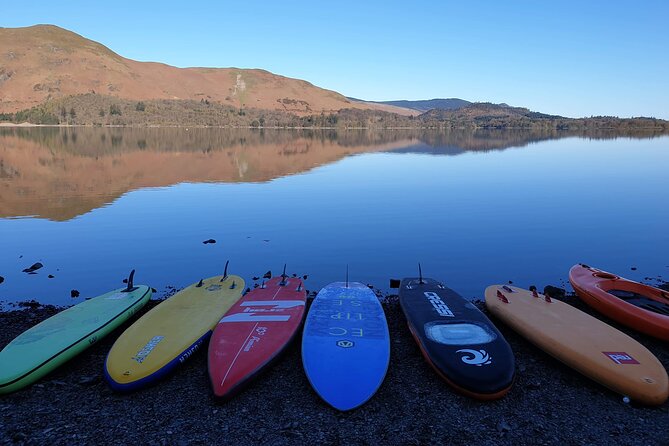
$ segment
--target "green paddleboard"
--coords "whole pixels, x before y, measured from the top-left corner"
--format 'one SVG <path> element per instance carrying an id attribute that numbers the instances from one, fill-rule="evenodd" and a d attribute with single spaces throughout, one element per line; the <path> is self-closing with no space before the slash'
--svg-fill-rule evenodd
<path id="1" fill-rule="evenodd" d="M 11 393 L 33 383 L 83 351 L 108 334 L 128 319 L 146 304 L 151 296 L 151 288 L 145 285 L 133 286 L 129 292 L 127 288 L 118 289 L 83 302 L 60 312 L 24 332 L 8 344 L 0 353 L 0 394 Z"/>

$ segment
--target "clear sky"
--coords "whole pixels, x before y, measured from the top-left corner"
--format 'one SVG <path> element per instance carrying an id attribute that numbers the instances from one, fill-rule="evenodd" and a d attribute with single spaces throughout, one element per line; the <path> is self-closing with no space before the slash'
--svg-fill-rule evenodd
<path id="1" fill-rule="evenodd" d="M 349 96 L 370 100 L 421 99 L 456 97 L 473 101 L 504 102 L 542 112 L 575 117 L 595 115 L 654 116 L 669 119 L 669 0 L 649 1 L 588 0 L 540 1 L 378 1 L 374 0 L 304 1 L 141 1 L 1 1 L 0 27 L 16 27 L 44 23 L 59 25 L 101 43 L 124 56 L 137 60 L 162 62 L 180 67 L 197 66 L 261 68 L 286 76 L 300 78 Z"/>

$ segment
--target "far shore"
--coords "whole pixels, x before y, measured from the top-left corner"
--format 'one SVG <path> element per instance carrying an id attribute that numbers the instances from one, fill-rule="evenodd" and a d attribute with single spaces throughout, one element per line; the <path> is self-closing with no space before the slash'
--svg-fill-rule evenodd
<path id="1" fill-rule="evenodd" d="M 320 127 L 308 126 L 227 126 L 205 125 L 162 125 L 152 124 L 140 125 L 134 124 L 120 125 L 106 124 L 102 125 L 82 124 L 37 124 L 26 122 L 20 123 L 0 122 L 0 128 L 90 128 L 139 129 L 156 128 L 205 129 L 237 129 L 260 130 L 332 130 L 343 131 L 356 130 L 379 131 L 414 130 L 439 132 L 450 131 L 523 131 L 532 132 L 538 129 L 523 127 L 490 128 L 486 127 L 469 127 L 465 126 L 448 128 L 430 127 L 405 127 L 401 126 L 391 127 L 374 127 L 348 126 L 344 127 L 324 126 Z M 597 127 L 585 129 L 545 129 L 546 131 L 563 132 L 585 132 L 594 131 L 617 132 L 624 136 L 628 130 L 623 130 L 612 127 Z M 658 135 L 658 129 L 653 127 L 634 127 L 634 132 L 652 132 Z"/>

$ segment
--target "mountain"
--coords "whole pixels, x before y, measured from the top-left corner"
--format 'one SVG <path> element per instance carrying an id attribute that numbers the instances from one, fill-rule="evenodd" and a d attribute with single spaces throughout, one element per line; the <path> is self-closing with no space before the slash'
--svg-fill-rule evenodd
<path id="1" fill-rule="evenodd" d="M 53 25 L 37 25 L 23 28 L 0 28 L 0 113 L 11 113 L 41 104 L 50 99 L 90 93 L 136 101 L 162 99 L 178 99 L 214 102 L 234 107 L 286 111 L 300 115 L 309 115 L 349 108 L 387 111 L 404 115 L 416 115 L 415 111 L 390 105 L 354 102 L 334 91 L 323 89 L 303 80 L 289 78 L 258 69 L 218 68 L 179 68 L 160 63 L 136 61 L 122 57 L 103 45 Z"/>
<path id="2" fill-rule="evenodd" d="M 425 112 L 433 109 L 446 110 L 453 110 L 465 107 L 471 104 L 471 102 L 462 99 L 454 98 L 450 98 L 446 99 L 441 99 L 419 100 L 414 101 L 406 100 L 382 101 L 375 102 L 375 103 L 382 104 L 415 110 L 421 112 Z"/>

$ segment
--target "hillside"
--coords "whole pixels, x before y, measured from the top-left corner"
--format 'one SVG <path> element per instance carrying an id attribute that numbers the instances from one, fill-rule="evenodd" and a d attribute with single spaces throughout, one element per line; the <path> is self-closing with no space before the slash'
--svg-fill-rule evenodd
<path id="1" fill-rule="evenodd" d="M 212 68 L 178 68 L 154 62 L 138 62 L 122 57 L 103 45 L 56 26 L 37 25 L 25 28 L 0 28 L 0 122 L 50 125 L 147 126 L 362 128 L 465 128 L 585 130 L 602 129 L 669 133 L 669 121 L 650 118 L 621 119 L 607 116 L 575 119 L 545 114 L 503 104 L 470 103 L 461 99 L 435 99 L 423 101 L 389 101 L 385 103 L 368 102 L 346 97 L 336 92 L 317 87 L 306 81 L 284 77 L 260 69 Z"/>
<path id="2" fill-rule="evenodd" d="M 669 121 L 647 117 L 621 118 L 609 116 L 597 116 L 586 118 L 569 118 L 532 111 L 526 108 L 509 106 L 505 104 L 473 103 L 463 108 L 455 110 L 431 110 L 415 118 L 426 126 L 443 128 L 464 126 L 469 128 L 490 129 L 549 129 L 561 131 L 593 131 L 598 130 L 615 131 L 621 136 L 639 133 L 644 134 L 651 132 L 659 135 L 669 133 Z"/>
<path id="3" fill-rule="evenodd" d="M 441 99 L 419 100 L 412 101 L 408 100 L 380 101 L 375 103 L 415 110 L 421 112 L 425 112 L 433 109 L 446 110 L 454 110 L 462 108 L 472 104 L 470 101 L 456 98 L 449 98 L 447 99 Z"/>
<path id="4" fill-rule="evenodd" d="M 501 117 L 514 118 L 524 117 L 534 119 L 555 119 L 562 118 L 561 116 L 542 114 L 544 113 L 533 112 L 526 108 L 520 107 L 515 107 L 504 104 L 480 103 L 471 103 L 465 106 L 452 109 L 431 109 L 420 116 L 427 119 L 446 120 L 454 119 L 457 120 L 473 120 L 481 118 Z"/>
<path id="5" fill-rule="evenodd" d="M 168 99 L 214 102 L 236 108 L 251 108 L 282 111 L 303 115 L 337 111 L 344 108 L 383 110 L 405 115 L 418 114 L 414 111 L 388 105 L 354 102 L 336 92 L 319 88 L 306 81 L 284 77 L 259 69 L 213 68 L 178 68 L 156 62 L 140 62 L 122 57 L 103 45 L 56 26 L 48 25 L 37 25 L 24 28 L 0 28 L 0 113 L 11 113 L 41 104 L 50 99 L 91 93 L 134 101 Z"/>

